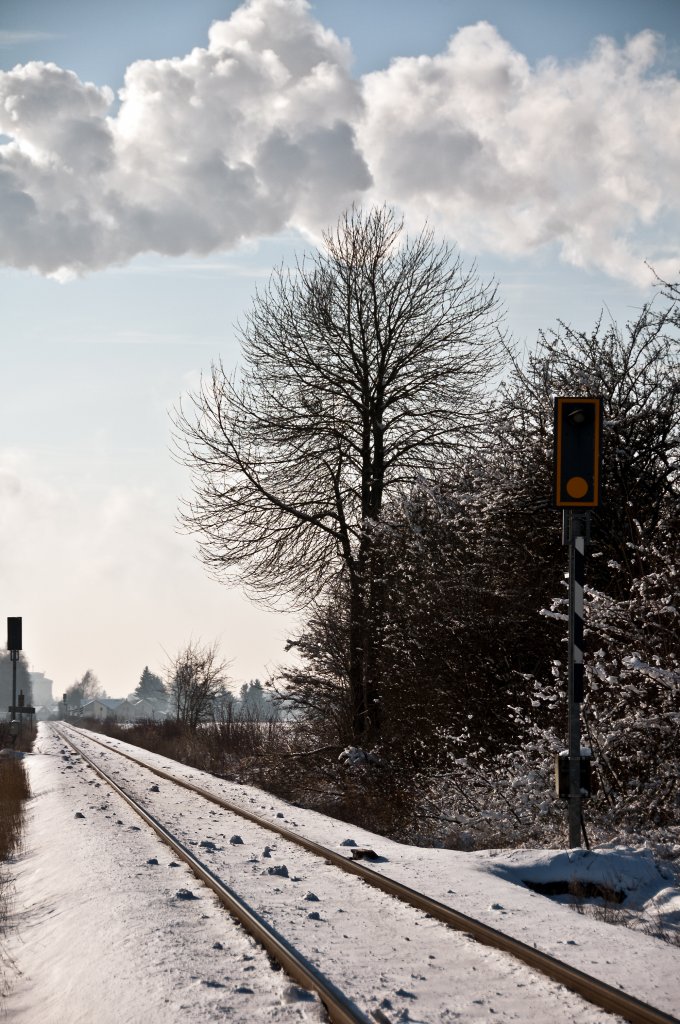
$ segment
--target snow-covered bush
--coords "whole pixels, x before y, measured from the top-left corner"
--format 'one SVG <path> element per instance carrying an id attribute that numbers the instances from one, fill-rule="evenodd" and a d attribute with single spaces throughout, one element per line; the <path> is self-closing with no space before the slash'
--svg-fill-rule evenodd
<path id="1" fill-rule="evenodd" d="M 674 839 L 679 821 L 680 731 L 678 555 L 680 551 L 680 389 L 678 288 L 666 287 L 666 303 L 649 304 L 625 327 L 600 323 L 588 334 L 564 325 L 540 337 L 536 351 L 522 364 L 516 361 L 488 409 L 486 434 L 464 460 L 420 481 L 393 500 L 373 538 L 376 572 L 370 624 L 378 684 L 381 772 L 379 786 L 391 772 L 397 791 L 406 795 L 398 822 L 411 838 L 465 845 L 514 845 L 564 842 L 566 807 L 554 796 L 553 757 L 566 743 L 566 549 L 561 546 L 561 517 L 551 504 L 553 396 L 601 394 L 604 405 L 602 504 L 592 515 L 592 543 L 587 552 L 585 661 L 587 693 L 583 709 L 585 734 L 598 763 L 599 793 L 586 804 L 586 821 L 593 839 L 604 840 L 622 832 Z M 348 713 L 343 682 L 347 653 L 343 611 L 347 599 L 340 580 L 325 606 L 321 606 L 299 645 L 306 667 L 296 675 L 300 707 L 310 706 L 327 741 L 345 746 L 340 722 Z"/>

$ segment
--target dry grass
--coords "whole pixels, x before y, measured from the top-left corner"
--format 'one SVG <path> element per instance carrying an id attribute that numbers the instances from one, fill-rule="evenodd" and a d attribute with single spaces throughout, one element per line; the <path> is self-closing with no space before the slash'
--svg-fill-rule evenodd
<path id="1" fill-rule="evenodd" d="M 244 765 L 259 760 L 267 754 L 280 749 L 285 740 L 279 723 L 275 720 L 261 721 L 247 712 L 234 713 L 229 710 L 221 720 L 193 728 L 184 723 L 173 720 L 158 722 L 142 722 L 126 726 L 110 722 L 80 721 L 81 725 L 191 766 L 225 778 L 240 777 L 240 768 Z"/>
<path id="2" fill-rule="evenodd" d="M 113 722 L 79 721 L 80 725 L 119 739 L 228 780 L 257 786 L 293 804 L 315 810 L 393 838 L 403 838 L 414 797 L 398 773 L 370 766 L 349 770 L 337 760 L 341 747 L 313 745 L 304 729 L 291 722 L 283 722 L 275 718 L 263 721 L 247 711 L 229 709 L 221 720 L 192 729 L 175 720 L 141 723 L 123 727 Z"/>
<path id="3" fill-rule="evenodd" d="M 14 741 L 10 734 L 9 723 L 3 721 L 0 725 L 0 750 L 8 752 L 5 756 L 0 757 L 0 863 L 9 860 L 20 847 L 24 818 L 24 803 L 31 795 L 28 780 L 22 757 L 14 755 L 32 750 L 35 732 L 25 725 Z"/>
<path id="4" fill-rule="evenodd" d="M 680 931 L 666 922 L 661 913 L 646 916 L 621 906 L 621 899 L 607 899 L 606 894 L 589 892 L 580 882 L 574 882 L 569 885 L 569 891 L 572 897 L 570 907 L 578 913 L 607 924 L 623 926 L 640 932 L 674 946 L 680 947 Z"/>
<path id="5" fill-rule="evenodd" d="M 9 860 L 20 847 L 24 818 L 24 805 L 30 794 L 28 779 L 22 759 L 14 756 L 0 759 L 0 862 Z"/>
<path id="6" fill-rule="evenodd" d="M 0 721 L 0 750 L 7 749 L 13 749 L 17 751 L 26 752 L 32 751 L 37 732 L 36 727 L 30 728 L 27 721 L 25 720 L 18 736 L 13 740 L 10 731 L 9 723 L 6 721 Z"/>
<path id="7" fill-rule="evenodd" d="M 27 774 L 21 757 L 11 755 L 0 757 L 0 933 L 5 931 L 8 912 L 9 886 L 4 866 L 21 849 L 25 803 L 30 796 L 30 791 Z M 12 963 L 0 945 L 0 994 L 6 994 L 9 988 L 9 977 L 12 971 Z M 0 749 L 5 749 L 9 744 L 2 741 L 6 738 L 0 734 Z"/>

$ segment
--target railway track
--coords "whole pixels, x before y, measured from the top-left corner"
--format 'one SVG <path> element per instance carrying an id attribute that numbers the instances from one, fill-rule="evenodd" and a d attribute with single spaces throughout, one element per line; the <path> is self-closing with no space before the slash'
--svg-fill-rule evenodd
<path id="1" fill-rule="evenodd" d="M 317 994 L 324 1005 L 333 1024 L 374 1024 L 376 1018 L 370 1019 L 342 992 L 283 937 L 202 862 L 183 843 L 137 800 L 126 791 L 62 730 L 56 729 L 57 733 L 133 810 L 218 898 L 225 907 L 239 922 L 267 951 L 294 981 Z"/>
<path id="2" fill-rule="evenodd" d="M 82 737 L 113 755 L 119 756 L 160 778 L 177 785 L 299 847 L 350 874 L 358 877 L 371 886 L 425 913 L 429 917 L 469 936 L 486 946 L 510 955 L 536 971 L 561 984 L 601 1009 L 637 1024 L 680 1024 L 677 1019 L 547 954 L 376 871 L 367 865 L 322 845 L 218 795 L 202 786 L 177 776 L 126 751 L 102 741 L 89 732 Z M 78 743 L 82 735 L 71 727 L 54 728 L 57 734 L 107 782 L 188 865 L 195 874 L 212 889 L 227 908 L 299 984 L 317 993 L 333 1022 L 375 1022 L 389 1024 L 390 1018 L 378 1008 L 368 1017 L 345 995 L 204 864 L 158 820 L 114 780 Z"/>

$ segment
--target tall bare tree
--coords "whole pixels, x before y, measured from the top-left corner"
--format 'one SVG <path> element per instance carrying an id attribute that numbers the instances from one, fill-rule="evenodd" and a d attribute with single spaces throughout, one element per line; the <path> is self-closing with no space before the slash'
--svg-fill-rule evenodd
<path id="1" fill-rule="evenodd" d="M 384 207 L 365 212 L 352 208 L 323 239 L 324 248 L 289 270 L 279 268 L 256 298 L 240 330 L 243 354 L 242 373 L 230 377 L 219 362 L 174 418 L 179 457 L 192 471 L 193 497 L 181 508 L 184 526 L 200 535 L 200 556 L 216 576 L 240 583 L 254 597 L 294 601 L 301 607 L 319 595 L 337 572 L 346 573 L 351 597 L 349 686 L 353 739 L 375 740 L 379 722 L 379 699 L 373 653 L 381 584 L 371 538 L 386 496 L 420 475 L 429 475 L 474 435 L 478 397 L 496 364 L 500 316 L 495 286 L 480 284 L 474 267 L 466 270 L 458 253 L 427 228 L 411 239 L 392 211 Z"/>
<path id="2" fill-rule="evenodd" d="M 80 680 L 76 680 L 66 691 L 66 698 L 68 707 L 74 707 L 93 700 L 97 698 L 105 698 L 106 694 L 105 690 L 95 673 L 91 669 L 87 669 Z"/>
<path id="3" fill-rule="evenodd" d="M 227 679 L 227 664 L 219 658 L 217 644 L 204 645 L 196 641 L 192 641 L 171 659 L 167 670 L 170 701 L 178 721 L 182 721 L 191 728 L 195 729 L 199 723 L 212 717 L 215 700 L 222 691 Z"/>

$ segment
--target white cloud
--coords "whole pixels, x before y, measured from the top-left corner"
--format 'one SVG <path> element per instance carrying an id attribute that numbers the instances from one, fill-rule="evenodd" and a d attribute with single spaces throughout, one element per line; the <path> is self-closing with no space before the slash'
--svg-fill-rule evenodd
<path id="1" fill-rule="evenodd" d="M 203 254 L 232 249 L 244 240 L 291 228 L 314 233 L 355 199 L 392 201 L 413 218 L 429 217 L 469 250 L 522 254 L 552 243 L 568 262 L 640 280 L 646 258 L 664 270 L 679 254 L 672 234 L 680 202 L 680 138 L 676 129 L 680 89 L 678 78 L 654 72 L 660 40 L 646 31 L 621 48 L 602 38 L 583 61 L 566 64 L 547 61 L 534 68 L 485 22 L 459 30 L 439 56 L 395 59 L 388 68 L 357 81 L 350 76 L 350 46 L 312 18 L 307 0 L 247 0 L 230 18 L 211 26 L 208 45 L 177 59 L 138 62 L 128 67 L 118 113 L 113 113 L 113 95 L 54 66 L 34 63 L 0 74 L 0 131 L 13 140 L 0 148 L 0 261 L 63 277 L 126 261 L 143 251 Z"/>
<path id="2" fill-rule="evenodd" d="M 151 250 L 166 254 L 205 253 L 232 248 L 245 238 L 275 233 L 288 224 L 325 222 L 363 192 L 370 181 L 363 159 L 355 148 L 352 124 L 360 110 L 360 86 L 349 77 L 349 48 L 311 18 L 305 0 L 250 0 L 228 20 L 212 26 L 208 47 L 171 60 L 137 62 L 128 68 L 117 115 L 110 113 L 114 95 L 52 65 L 34 63 L 0 74 L 0 130 L 13 140 L 0 148 L 0 261 L 63 276 L 126 261 L 138 253 Z"/>
<path id="3" fill-rule="evenodd" d="M 621 49 L 608 39 L 598 39 L 590 55 L 581 62 L 562 65 L 547 60 L 534 69 L 486 22 L 460 30 L 442 55 L 395 60 L 387 70 L 370 74 L 364 81 L 365 114 L 357 137 L 381 195 L 409 210 L 437 221 L 469 249 L 485 249 L 512 255 L 530 252 L 550 242 L 558 245 L 564 260 L 579 266 L 598 267 L 615 276 L 647 280 L 643 260 L 659 253 L 640 250 L 635 241 L 635 231 L 679 214 L 680 146 L 676 113 L 680 106 L 680 84 L 676 77 L 652 75 L 659 41 L 651 32 L 642 32 Z"/>

